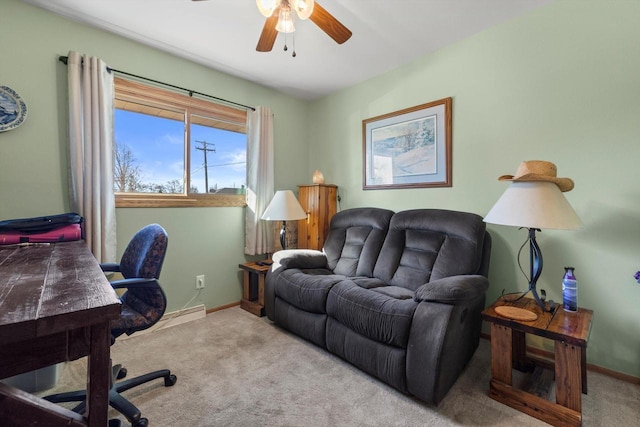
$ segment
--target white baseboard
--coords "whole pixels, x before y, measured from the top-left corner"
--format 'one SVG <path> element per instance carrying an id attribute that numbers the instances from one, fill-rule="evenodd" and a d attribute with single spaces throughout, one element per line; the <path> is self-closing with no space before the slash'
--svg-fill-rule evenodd
<path id="1" fill-rule="evenodd" d="M 155 325 L 148 329 L 136 332 L 130 336 L 125 334 L 117 338 L 117 340 L 121 340 L 162 329 L 175 326 L 181 324 L 206 317 L 206 311 L 205 306 L 202 304 L 197 306 L 192 307 L 165 314 Z"/>

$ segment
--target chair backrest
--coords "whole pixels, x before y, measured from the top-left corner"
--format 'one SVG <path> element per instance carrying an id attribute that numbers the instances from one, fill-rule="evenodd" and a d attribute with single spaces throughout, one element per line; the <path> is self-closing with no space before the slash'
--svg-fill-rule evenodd
<path id="1" fill-rule="evenodd" d="M 151 224 L 142 228 L 134 235 L 123 254 L 120 263 L 121 274 L 126 278 L 159 278 L 165 256 L 168 240 L 167 232 L 158 224 Z"/>
<path id="2" fill-rule="evenodd" d="M 484 259 L 486 225 L 479 215 L 463 212 L 433 209 L 418 209 L 398 212 L 391 219 L 389 229 L 374 269 L 374 276 L 389 284 L 414 290 L 423 284 L 433 280 L 456 275 L 481 274 L 486 270 Z"/>
<path id="3" fill-rule="evenodd" d="M 132 284 L 121 297 L 123 308 L 120 320 L 113 322 L 111 328 L 112 336 L 116 337 L 123 333 L 128 334 L 151 327 L 164 315 L 167 303 L 167 298 L 158 281 L 165 256 L 168 243 L 168 236 L 165 230 L 159 224 L 151 224 L 143 228 L 136 233 L 125 250 L 121 259 L 120 266 L 121 273 L 125 279 L 141 278 L 146 279 L 156 279 L 154 284 L 138 285 Z"/>
<path id="4" fill-rule="evenodd" d="M 389 210 L 377 208 L 354 208 L 337 213 L 332 217 L 328 234 L 323 249 L 327 257 L 327 265 L 334 273 L 349 276 L 372 276 L 375 263 L 383 243 L 393 212 Z"/>

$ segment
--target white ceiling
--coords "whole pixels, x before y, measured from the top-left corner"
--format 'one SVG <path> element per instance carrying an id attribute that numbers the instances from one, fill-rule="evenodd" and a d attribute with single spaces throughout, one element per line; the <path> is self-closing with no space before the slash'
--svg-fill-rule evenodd
<path id="1" fill-rule="evenodd" d="M 125 37 L 224 72 L 261 84 L 302 99 L 314 99 L 355 84 L 412 61 L 431 52 L 538 7 L 545 5 L 555 0 L 318 0 L 323 7 L 353 32 L 352 38 L 342 45 L 337 44 L 310 21 L 296 21 L 295 42 L 297 57 L 283 51 L 284 37 L 279 34 L 272 52 L 262 53 L 255 50 L 265 19 L 258 11 L 254 0 L 211 0 L 194 2 L 190 0 L 21 0 L 72 19 Z"/>

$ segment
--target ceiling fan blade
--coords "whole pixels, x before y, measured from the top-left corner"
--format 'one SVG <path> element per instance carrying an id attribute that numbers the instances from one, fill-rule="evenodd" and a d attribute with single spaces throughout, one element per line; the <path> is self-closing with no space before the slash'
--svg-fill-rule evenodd
<path id="1" fill-rule="evenodd" d="M 352 35 L 352 32 L 315 1 L 314 9 L 309 19 L 339 44 L 346 42 Z"/>
<path id="2" fill-rule="evenodd" d="M 274 13 L 273 15 L 266 19 L 260 38 L 256 47 L 256 51 L 263 52 L 267 52 L 271 51 L 275 42 L 278 33 L 275 28 L 278 21 L 278 14 Z"/>

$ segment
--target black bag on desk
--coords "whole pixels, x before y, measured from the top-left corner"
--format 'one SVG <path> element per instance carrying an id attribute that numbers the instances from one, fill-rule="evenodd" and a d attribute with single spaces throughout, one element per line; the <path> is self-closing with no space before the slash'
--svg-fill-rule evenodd
<path id="1" fill-rule="evenodd" d="M 65 213 L 55 215 L 29 218 L 19 219 L 13 219 L 0 221 L 0 233 L 9 232 L 18 232 L 26 234 L 44 233 L 74 224 L 82 224 L 83 220 L 82 216 L 76 213 Z"/>

